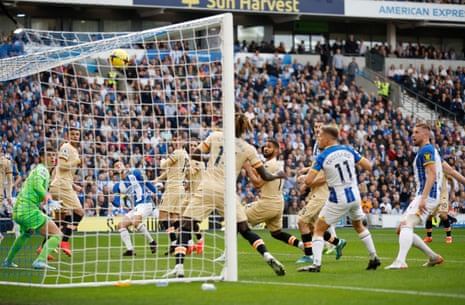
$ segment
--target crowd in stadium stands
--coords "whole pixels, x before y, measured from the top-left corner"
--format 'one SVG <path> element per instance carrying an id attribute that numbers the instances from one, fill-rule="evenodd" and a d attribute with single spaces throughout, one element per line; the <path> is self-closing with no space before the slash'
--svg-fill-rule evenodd
<path id="1" fill-rule="evenodd" d="M 38 152 L 44 145 L 44 135 L 57 147 L 62 141 L 69 126 L 81 127 L 83 131 L 81 147 L 84 160 L 80 173 L 76 178 L 83 188 L 80 197 L 88 215 L 113 215 L 125 212 L 123 207 L 117 210 L 112 208 L 112 186 L 117 178 L 111 170 L 113 160 L 123 158 L 126 164 L 145 170 L 147 178 L 153 180 L 160 174 L 159 161 L 172 150 L 170 139 L 175 131 L 182 131 L 185 138 L 190 135 L 202 140 L 213 128 L 221 127 L 221 62 L 198 63 L 182 54 L 176 58 L 168 56 L 137 62 L 133 60 L 126 71 L 127 85 L 143 92 L 134 96 L 116 91 L 115 80 L 96 76 L 92 81 L 72 70 L 71 66 L 59 66 L 53 73 L 43 72 L 39 75 L 0 83 L 0 127 L 1 147 L 13 159 L 16 166 L 15 191 L 19 189 L 28 172 L 39 162 Z M 414 188 L 412 163 L 416 151 L 410 140 L 412 128 L 416 121 L 376 93 L 366 92 L 353 81 L 349 81 L 345 72 L 339 73 L 334 69 L 317 63 L 293 63 L 285 66 L 277 59 L 257 66 L 252 55 L 235 63 L 235 110 L 244 112 L 256 127 L 247 139 L 259 149 L 268 137 L 278 140 L 281 146 L 280 159 L 284 161 L 287 178 L 284 185 L 285 213 L 295 215 L 304 204 L 296 182 L 298 168 L 310 166 L 313 155 L 312 150 L 314 142 L 312 121 L 319 119 L 340 128 L 340 142 L 352 145 L 373 163 L 373 175 L 359 175 L 364 212 L 377 214 L 401 213 L 413 196 Z M 434 124 L 432 140 L 445 160 L 465 176 L 465 133 L 457 121 L 451 127 L 440 120 Z M 463 97 L 465 81 L 462 70 L 443 72 L 440 68 L 422 66 L 416 75 L 423 80 L 426 93 L 436 96 L 442 85 Z M 255 200 L 259 194 L 242 171 L 237 180 L 237 191 L 244 204 Z M 465 186 L 452 185 L 452 207 L 456 213 L 465 213 Z M 394 67 L 396 71 L 404 70 L 400 77 L 395 74 L 389 76 L 401 82 L 410 82 L 414 67 Z M 145 75 L 154 82 L 144 84 L 132 76 Z M 279 76 L 273 85 L 269 84 L 270 70 Z M 163 191 L 162 185 L 158 184 L 158 199 Z"/>
<path id="2" fill-rule="evenodd" d="M 14 35 L 12 32 L 10 33 L 3 31 L 0 40 L 0 59 L 15 56 L 23 55 L 24 53 L 24 42 L 21 36 L 19 35 Z"/>
<path id="3" fill-rule="evenodd" d="M 386 75 L 392 80 L 414 91 L 435 104 L 435 105 L 440 106 L 439 111 L 443 113 L 448 110 L 456 114 L 457 120 L 464 123 L 464 100 L 465 92 L 464 88 L 465 78 L 465 67 L 458 66 L 455 70 L 451 66 L 447 67 L 440 65 L 436 67 L 434 64 L 427 67 L 423 64 L 418 68 L 411 64 L 406 68 L 401 64 L 397 67 L 392 64 Z"/>
<path id="4" fill-rule="evenodd" d="M 272 40 L 268 42 L 264 41 L 259 42 L 236 41 L 234 47 L 235 52 L 252 52 L 272 53 L 276 52 L 280 54 L 288 53 L 293 54 L 320 54 L 324 57 L 329 57 L 336 53 L 337 49 L 341 49 L 342 54 L 353 56 L 362 56 L 367 52 L 378 54 L 386 57 L 431 59 L 438 60 L 454 60 L 460 57 L 465 59 L 465 47 L 459 55 L 454 48 L 450 48 L 441 50 L 434 46 L 417 43 L 408 42 L 406 43 L 400 42 L 396 47 L 390 46 L 386 43 L 380 44 L 375 44 L 370 48 L 367 42 L 360 40 L 356 40 L 353 34 L 349 34 L 345 40 L 335 36 L 334 42 L 330 43 L 328 39 L 323 42 L 317 42 L 314 48 L 309 50 L 305 45 L 304 41 L 288 50 L 282 41 L 277 44 Z M 0 58 L 12 57 L 25 54 L 25 45 L 26 41 L 21 34 L 3 32 L 0 39 Z M 163 46 L 158 46 L 158 49 L 163 49 Z"/>
<path id="5" fill-rule="evenodd" d="M 328 58 L 340 49 L 342 54 L 353 56 L 363 56 L 368 52 L 386 57 L 427 59 L 436 60 L 455 60 L 465 57 L 465 49 L 463 49 L 459 55 L 454 48 L 448 48 L 442 50 L 432 45 L 423 45 L 420 43 L 404 42 L 399 42 L 395 48 L 386 43 L 380 44 L 376 43 L 370 48 L 367 42 L 355 39 L 353 34 L 349 34 L 345 40 L 339 37 L 335 37 L 334 42 L 329 42 L 327 38 L 322 42 L 318 41 L 313 49 L 308 50 L 305 45 L 305 41 L 301 41 L 298 45 L 287 52 L 285 46 L 281 41 L 277 47 L 273 39 L 269 42 L 263 41 L 259 43 L 252 41 L 249 43 L 246 41 L 236 41 L 234 45 L 235 52 L 254 52 L 258 51 L 264 53 L 272 53 L 276 52 L 280 54 L 288 53 L 293 54 L 319 54 Z"/>

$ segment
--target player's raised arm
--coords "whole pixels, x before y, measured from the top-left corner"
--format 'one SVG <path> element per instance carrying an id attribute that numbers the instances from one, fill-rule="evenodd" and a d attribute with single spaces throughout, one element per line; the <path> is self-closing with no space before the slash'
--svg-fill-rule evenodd
<path id="1" fill-rule="evenodd" d="M 249 162 L 245 162 L 243 166 L 247 173 L 253 185 L 257 188 L 261 188 L 265 183 L 265 182 L 260 176 L 256 170 L 251 166 Z"/>
<path id="2" fill-rule="evenodd" d="M 370 171 L 372 171 L 372 167 L 371 162 L 367 159 L 368 158 L 362 157 L 358 163 L 358 165 L 359 165 L 364 169 Z"/>
<path id="3" fill-rule="evenodd" d="M 320 171 L 316 173 L 314 173 L 313 177 L 307 177 L 311 171 L 308 171 L 306 175 L 302 175 L 297 178 L 297 182 L 300 184 L 304 184 L 303 185 L 304 190 L 308 189 L 308 188 L 324 184 L 326 181 L 325 175 L 323 171 Z M 311 179 L 312 179 L 311 183 L 310 184 L 306 183 Z"/>
<path id="4" fill-rule="evenodd" d="M 301 168 L 297 171 L 298 176 L 299 175 L 305 175 L 309 171 L 311 167 L 303 167 Z"/>
<path id="5" fill-rule="evenodd" d="M 309 188 L 313 186 L 320 185 L 326 182 L 325 176 L 323 171 L 320 171 L 320 169 L 316 163 L 315 160 L 311 167 L 305 168 L 305 170 L 306 174 L 301 174 L 297 179 L 297 183 L 302 185 L 301 190 L 299 191 L 304 192 Z M 299 171 L 302 172 L 304 171 Z"/>
<path id="6" fill-rule="evenodd" d="M 445 174 L 454 178 L 460 183 L 463 185 L 465 185 L 465 177 L 452 167 L 446 162 L 442 162 L 442 167 Z"/>
<path id="7" fill-rule="evenodd" d="M 316 178 L 319 173 L 319 171 L 313 170 L 309 170 L 307 174 L 304 177 L 303 181 L 307 186 L 311 187 L 313 184 Z"/>
<path id="8" fill-rule="evenodd" d="M 280 171 L 274 174 L 269 173 L 262 164 L 259 167 L 255 168 L 255 169 L 263 180 L 267 181 L 271 181 L 276 179 L 285 178 L 286 178 L 284 171 Z"/>

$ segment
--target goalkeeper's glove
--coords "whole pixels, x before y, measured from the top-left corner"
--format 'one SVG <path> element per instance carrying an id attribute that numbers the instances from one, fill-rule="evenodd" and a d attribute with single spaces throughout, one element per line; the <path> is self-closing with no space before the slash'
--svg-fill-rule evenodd
<path id="1" fill-rule="evenodd" d="M 53 211 L 58 210 L 62 208 L 62 200 L 54 200 L 50 198 L 49 198 L 46 203 L 47 210 L 49 211 Z"/>

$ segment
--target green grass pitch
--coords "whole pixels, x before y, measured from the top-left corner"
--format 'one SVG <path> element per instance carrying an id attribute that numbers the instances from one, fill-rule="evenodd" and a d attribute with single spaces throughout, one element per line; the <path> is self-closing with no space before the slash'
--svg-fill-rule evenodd
<path id="1" fill-rule="evenodd" d="M 64 304 L 69 305 L 80 304 L 117 304 L 123 302 L 129 304 L 232 304 L 265 304 L 269 305 L 300 304 L 358 304 L 390 305 L 395 304 L 465 304 L 465 256 L 465 229 L 453 229 L 454 242 L 450 245 L 444 242 L 444 232 L 442 228 L 434 229 L 434 241 L 430 246 L 444 257 L 446 263 L 430 268 L 421 267 L 426 260 L 419 250 L 412 248 L 408 256 L 409 270 L 384 270 L 383 268 L 392 262 L 398 251 L 397 236 L 393 229 L 371 229 L 382 264 L 377 271 L 365 271 L 368 259 L 365 249 L 352 229 L 344 228 L 337 231 L 339 236 L 349 241 L 341 259 L 336 261 L 334 255 L 324 255 L 321 273 L 299 273 L 295 262 L 301 255 L 300 251 L 271 238 L 267 230 L 257 231 L 264 239 L 269 249 L 286 267 L 287 274 L 282 277 L 276 276 L 259 255 L 242 237 L 238 236 L 239 266 L 239 281 L 234 283 L 228 282 L 216 282 L 216 291 L 202 291 L 200 282 L 182 283 L 171 283 L 166 287 L 158 287 L 152 284 L 117 287 L 112 286 L 73 288 L 37 288 L 0 285 L 0 304 Z M 2 244 L 1 259 L 5 256 L 6 239 Z M 5 280 L 6 272 L 3 268 L 0 272 L 1 279 Z M 112 242 L 118 242 L 119 237 L 115 235 Z M 116 256 L 120 255 L 122 249 L 118 249 Z M 415 230 L 422 236 L 423 230 Z M 194 265 L 201 261 L 192 261 Z M 290 231 L 298 236 L 298 232 Z"/>

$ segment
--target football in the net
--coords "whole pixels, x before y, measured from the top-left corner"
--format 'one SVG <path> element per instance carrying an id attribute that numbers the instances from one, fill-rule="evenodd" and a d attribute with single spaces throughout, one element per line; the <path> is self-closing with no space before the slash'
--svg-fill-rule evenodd
<path id="1" fill-rule="evenodd" d="M 126 51 L 121 49 L 115 49 L 111 54 L 109 58 L 109 60 L 112 66 L 116 68 L 122 68 L 127 66 L 129 62 L 129 57 Z"/>

